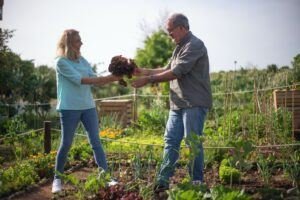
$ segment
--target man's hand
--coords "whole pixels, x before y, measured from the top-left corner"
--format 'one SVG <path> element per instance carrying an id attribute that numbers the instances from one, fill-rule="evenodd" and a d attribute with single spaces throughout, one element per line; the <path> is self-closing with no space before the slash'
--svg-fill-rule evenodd
<path id="1" fill-rule="evenodd" d="M 136 79 L 131 83 L 132 87 L 137 88 L 143 87 L 145 85 L 149 83 L 149 77 L 145 77 L 146 76 L 142 77 L 141 77 L 137 79 Z"/>
<path id="2" fill-rule="evenodd" d="M 134 67 L 133 75 L 136 76 L 142 76 L 144 72 L 143 68 L 136 67 L 135 69 Z"/>

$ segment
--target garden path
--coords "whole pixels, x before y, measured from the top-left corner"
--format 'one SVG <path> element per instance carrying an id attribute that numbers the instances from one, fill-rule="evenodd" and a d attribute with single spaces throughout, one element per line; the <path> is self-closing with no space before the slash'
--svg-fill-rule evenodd
<path id="1" fill-rule="evenodd" d="M 52 198 L 57 195 L 53 195 L 51 191 L 52 185 L 52 179 L 51 179 L 40 185 L 27 192 L 25 192 L 21 194 L 14 197 L 10 198 L 10 200 L 38 200 L 55 199 L 59 199 L 59 197 L 57 198 Z M 92 168 L 84 167 L 77 170 L 72 173 L 70 173 L 81 180 L 84 180 L 89 174 L 93 172 L 94 169 Z M 64 189 L 69 189 L 72 187 L 68 184 L 64 186 Z"/>

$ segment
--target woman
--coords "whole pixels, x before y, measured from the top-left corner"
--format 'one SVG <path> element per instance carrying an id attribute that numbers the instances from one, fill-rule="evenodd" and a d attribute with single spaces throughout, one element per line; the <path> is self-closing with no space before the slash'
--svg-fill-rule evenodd
<path id="1" fill-rule="evenodd" d="M 102 85 L 116 81 L 120 81 L 121 77 L 110 75 L 103 77 L 97 77 L 94 73 L 91 66 L 81 55 L 80 50 L 82 43 L 79 32 L 73 29 L 69 29 L 64 31 L 58 43 L 57 50 L 56 68 L 57 84 L 57 109 L 60 114 L 61 130 L 61 143 L 57 153 L 55 168 L 55 172 L 63 173 L 68 152 L 71 146 L 77 125 L 81 121 L 87 131 L 89 140 L 93 150 L 95 160 L 100 169 L 105 171 L 107 168 L 106 157 L 99 139 L 99 133 L 98 118 L 94 100 L 91 91 L 91 84 Z M 56 173 L 55 174 L 52 189 L 53 194 L 54 193 L 61 191 L 62 187 L 60 176 Z"/>

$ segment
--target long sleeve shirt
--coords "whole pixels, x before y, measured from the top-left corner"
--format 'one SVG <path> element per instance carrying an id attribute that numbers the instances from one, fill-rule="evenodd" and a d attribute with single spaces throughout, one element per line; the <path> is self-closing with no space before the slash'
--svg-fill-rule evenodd
<path id="1" fill-rule="evenodd" d="M 87 85 L 81 84 L 81 79 L 84 77 L 96 77 L 96 75 L 93 71 L 91 65 L 82 57 L 79 58 L 77 62 L 68 59 L 63 57 L 58 57 L 56 60 L 56 67 L 57 89 L 57 105 L 56 110 L 81 110 L 93 108 L 95 107 L 95 103 L 91 91 L 91 86 Z"/>
<path id="2" fill-rule="evenodd" d="M 177 109 L 201 106 L 209 108 L 212 106 L 212 98 L 210 82 L 209 69 L 209 61 L 206 47 L 202 41 L 189 32 L 180 42 L 176 47 L 170 60 L 166 68 L 171 69 L 173 73 L 177 78 L 170 82 L 170 106 L 172 110 L 177 110 Z"/>

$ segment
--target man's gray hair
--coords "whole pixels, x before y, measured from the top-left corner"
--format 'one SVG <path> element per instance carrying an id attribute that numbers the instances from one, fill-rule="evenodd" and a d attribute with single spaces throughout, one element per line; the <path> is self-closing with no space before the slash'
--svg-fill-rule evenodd
<path id="1" fill-rule="evenodd" d="M 182 26 L 186 29 L 189 30 L 189 23 L 188 18 L 184 15 L 180 13 L 174 13 L 176 14 L 172 14 L 169 18 L 169 20 L 173 21 L 172 22 L 174 27 L 181 26 Z"/>

